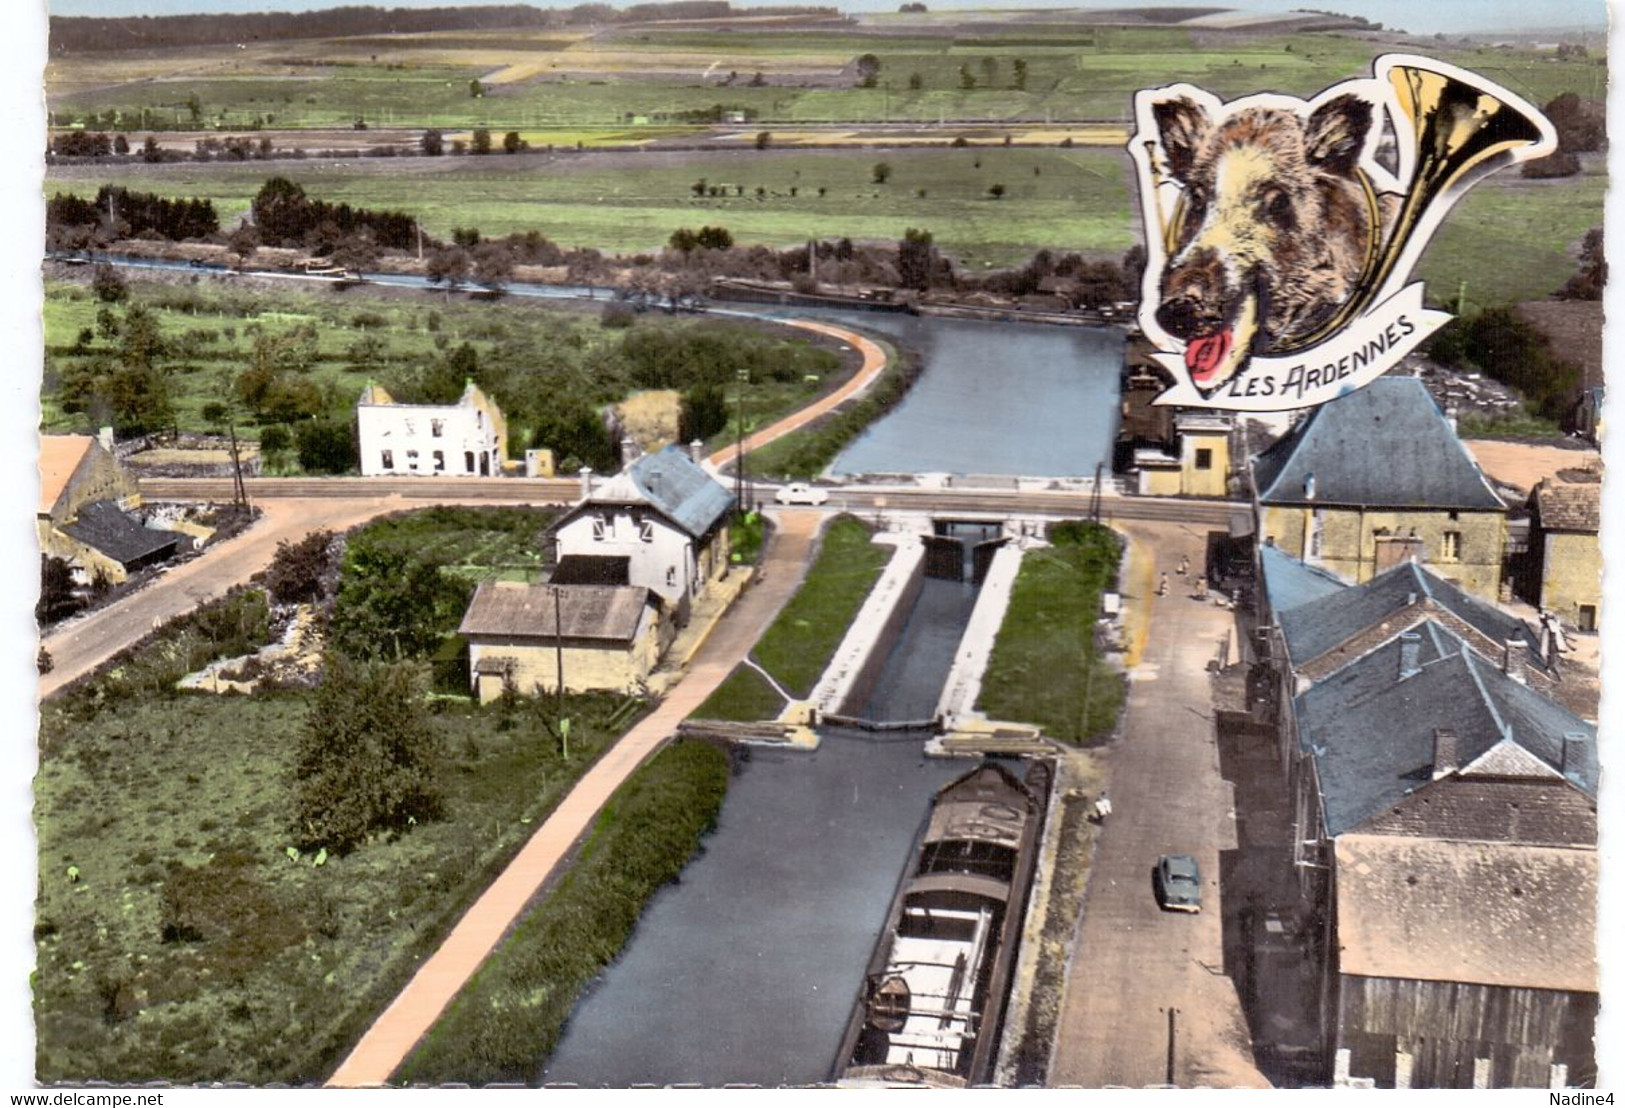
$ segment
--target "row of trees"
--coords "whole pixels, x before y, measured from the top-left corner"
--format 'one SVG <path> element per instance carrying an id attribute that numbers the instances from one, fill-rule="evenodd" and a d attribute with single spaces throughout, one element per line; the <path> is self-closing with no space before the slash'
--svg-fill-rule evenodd
<path id="1" fill-rule="evenodd" d="M 252 202 L 253 221 L 262 243 L 270 246 L 299 245 L 309 233 L 324 224 L 330 224 L 340 233 L 346 235 L 365 230 L 381 248 L 408 250 L 416 243 L 417 224 L 413 217 L 403 212 L 353 208 L 346 203 L 335 204 L 310 198 L 301 185 L 280 176 L 265 182 Z"/>
<path id="2" fill-rule="evenodd" d="M 46 203 L 47 236 L 65 234 L 69 228 L 81 227 L 118 226 L 124 234 L 133 236 L 155 234 L 171 240 L 203 238 L 219 232 L 219 220 L 211 201 L 197 198 L 172 199 L 148 193 L 133 192 L 121 186 L 103 185 L 92 201 L 68 194 L 57 193 Z"/>

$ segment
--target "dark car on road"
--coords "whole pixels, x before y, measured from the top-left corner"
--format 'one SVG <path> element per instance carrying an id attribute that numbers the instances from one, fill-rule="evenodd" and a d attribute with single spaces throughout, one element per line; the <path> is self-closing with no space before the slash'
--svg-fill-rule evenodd
<path id="1" fill-rule="evenodd" d="M 1200 873 L 1196 860 L 1188 854 L 1170 854 L 1161 856 L 1153 873 L 1154 892 L 1160 907 L 1165 910 L 1173 911 L 1200 912 Z"/>

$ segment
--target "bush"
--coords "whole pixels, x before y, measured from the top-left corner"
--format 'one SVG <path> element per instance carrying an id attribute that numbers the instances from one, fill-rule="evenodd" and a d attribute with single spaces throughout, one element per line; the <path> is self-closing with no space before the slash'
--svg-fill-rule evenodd
<path id="1" fill-rule="evenodd" d="M 624 329 L 633 326 L 636 320 L 636 313 L 630 305 L 620 302 L 613 302 L 605 306 L 600 317 L 600 323 L 603 328 L 610 329 Z"/>
<path id="2" fill-rule="evenodd" d="M 300 423 L 296 435 L 299 464 L 308 472 L 315 473 L 338 474 L 350 471 L 356 465 L 357 451 L 353 426 L 350 422 L 329 420 Z"/>
<path id="3" fill-rule="evenodd" d="M 303 603 L 320 599 L 326 592 L 324 580 L 332 568 L 331 548 L 334 536 L 330 530 L 318 530 L 296 543 L 285 541 L 279 542 L 271 564 L 265 572 L 265 585 L 272 598 L 280 603 Z"/>
<path id="4" fill-rule="evenodd" d="M 444 806 L 437 778 L 443 758 L 439 736 L 423 706 L 427 690 L 427 669 L 417 663 L 358 663 L 335 651 L 326 658 L 324 678 L 301 736 L 294 779 L 295 817 L 292 831 L 301 846 L 347 853 L 378 832 L 404 832 L 411 824 L 439 818 Z"/>

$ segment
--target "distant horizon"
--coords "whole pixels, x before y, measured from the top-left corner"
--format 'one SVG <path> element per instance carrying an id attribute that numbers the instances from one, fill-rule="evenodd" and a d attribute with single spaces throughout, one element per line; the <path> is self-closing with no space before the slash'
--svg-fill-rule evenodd
<path id="1" fill-rule="evenodd" d="M 1093 0 L 927 0 L 928 8 L 939 11 L 1070 9 L 1114 10 L 1153 6 L 1215 8 L 1263 14 L 1313 9 L 1363 17 L 1413 34 L 1521 34 L 1604 33 L 1608 27 L 1608 0 L 1559 0 L 1537 6 L 1538 15 L 1532 15 L 1529 0 L 1436 0 L 1426 5 L 1410 0 L 1242 0 L 1209 3 L 1204 0 L 1159 0 L 1154 4 L 1116 3 Z M 514 3 L 541 9 L 569 9 L 585 0 L 55 0 L 49 4 L 51 15 L 116 17 L 313 11 L 362 3 L 383 8 L 477 7 Z M 899 0 L 842 0 L 827 5 L 855 15 L 897 11 Z M 770 1 L 732 0 L 737 8 L 776 6 Z M 642 0 L 608 0 L 611 6 L 624 9 Z"/>

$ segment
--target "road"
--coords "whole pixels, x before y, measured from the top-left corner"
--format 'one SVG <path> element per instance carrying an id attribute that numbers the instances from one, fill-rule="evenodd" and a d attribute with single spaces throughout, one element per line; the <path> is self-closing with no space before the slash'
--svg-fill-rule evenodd
<path id="1" fill-rule="evenodd" d="M 786 511 L 777 516 L 777 525 L 765 549 L 760 574 L 712 632 L 682 680 L 668 692 L 657 708 L 606 752 L 538 829 L 509 866 L 473 905 L 326 1083 L 333 1088 L 383 1085 L 458 992 L 545 883 L 617 787 L 674 733 L 678 724 L 694 711 L 743 659 L 760 634 L 800 586 L 825 515 L 815 511 Z"/>
<path id="2" fill-rule="evenodd" d="M 1200 566 L 1206 550 L 1202 529 L 1175 524 L 1135 522 L 1121 526 L 1135 547 L 1122 586 L 1129 605 L 1150 605 L 1149 634 L 1129 692 L 1121 737 L 1110 752 L 1110 794 L 1114 809 L 1099 837 L 1063 1003 L 1049 1077 L 1051 1086 L 1154 1086 L 1269 1087 L 1252 1060 L 1240 999 L 1224 968 L 1218 876 L 1220 851 L 1233 851 L 1237 840 L 1232 789 L 1220 775 L 1208 665 L 1233 624 L 1233 613 L 1190 596 L 1190 579 L 1174 572 L 1181 554 Z M 1203 911 L 1196 915 L 1160 912 L 1153 899 L 1150 873 L 1160 854 L 1194 854 L 1203 874 Z M 1156 597 L 1154 580 L 1167 571 L 1171 585 L 1167 597 Z M 1176 1009 L 1171 1075 L 1168 1014 Z"/>

